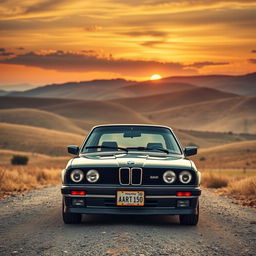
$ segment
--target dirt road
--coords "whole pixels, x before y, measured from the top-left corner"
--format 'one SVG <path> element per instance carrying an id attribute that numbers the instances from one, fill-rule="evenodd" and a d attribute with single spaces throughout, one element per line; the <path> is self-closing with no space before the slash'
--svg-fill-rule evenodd
<path id="1" fill-rule="evenodd" d="M 136 255 L 140 256 L 187 255 L 256 255 L 256 210 L 246 209 L 234 204 L 228 199 L 219 197 L 208 191 L 204 191 L 201 200 L 201 216 L 199 225 L 195 227 L 179 226 L 177 216 L 85 216 L 81 225 L 64 225 L 61 216 L 61 198 L 59 185 L 30 192 L 26 194 L 8 198 L 0 201 L 0 256 L 11 255 L 73 255 L 90 255 L 94 256 L 101 255 Z"/>

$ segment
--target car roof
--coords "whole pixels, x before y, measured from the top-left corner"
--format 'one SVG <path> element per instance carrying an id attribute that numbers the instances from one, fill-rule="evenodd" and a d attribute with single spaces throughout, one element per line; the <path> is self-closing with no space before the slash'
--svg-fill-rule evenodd
<path id="1" fill-rule="evenodd" d="M 141 127 L 139 126 L 144 127 L 155 127 L 166 128 L 172 130 L 172 128 L 168 127 L 168 126 L 148 124 L 104 124 L 100 125 L 97 125 L 92 128 L 93 129 L 100 127 L 109 127 L 124 126 L 136 126 Z"/>

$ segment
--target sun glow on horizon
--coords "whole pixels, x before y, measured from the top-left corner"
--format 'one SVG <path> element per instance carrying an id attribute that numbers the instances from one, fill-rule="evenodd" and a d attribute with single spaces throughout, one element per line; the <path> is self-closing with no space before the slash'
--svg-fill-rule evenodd
<path id="1" fill-rule="evenodd" d="M 255 72 L 256 62 L 255 30 L 253 25 L 256 21 L 256 1 L 244 0 L 221 1 L 215 0 L 201 1 L 181 0 L 165 1 L 161 0 L 131 1 L 100 0 L 92 1 L 36 0 L 16 1 L 0 1 L 0 9 L 2 13 L 0 20 L 2 27 L 0 51 L 0 88 L 10 85 L 30 84 L 39 85 L 77 81 L 87 81 L 97 79 L 113 79 L 120 78 L 133 81 L 149 81 L 156 85 L 172 75 L 179 76 L 213 75 L 217 74 L 226 75 L 242 75 Z M 10 3 L 15 2 L 15 7 Z"/>
<path id="2" fill-rule="evenodd" d="M 150 80 L 158 80 L 162 78 L 162 76 L 158 74 L 153 74 L 150 78 Z"/>

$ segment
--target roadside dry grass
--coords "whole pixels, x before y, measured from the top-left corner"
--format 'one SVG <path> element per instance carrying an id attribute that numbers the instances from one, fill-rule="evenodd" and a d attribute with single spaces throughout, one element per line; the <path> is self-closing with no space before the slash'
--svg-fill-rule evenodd
<path id="1" fill-rule="evenodd" d="M 21 193 L 32 189 L 39 188 L 51 185 L 60 184 L 61 180 L 61 168 L 44 168 L 36 166 L 31 165 L 29 166 L 18 166 L 0 167 L 0 198 L 14 193 Z"/>
<path id="2" fill-rule="evenodd" d="M 217 189 L 217 191 L 220 195 L 224 195 L 235 200 L 237 202 L 245 206 L 256 208 L 256 171 L 252 170 L 249 172 L 245 172 L 241 170 L 229 170 L 220 172 L 215 171 L 206 171 L 202 172 L 202 184 L 204 187 Z"/>
<path id="3" fill-rule="evenodd" d="M 231 193 L 242 194 L 246 196 L 250 196 L 252 195 L 256 196 L 256 176 L 252 177 L 248 177 L 241 180 L 239 180 L 231 182 L 230 186 L 230 191 Z"/>
<path id="4" fill-rule="evenodd" d="M 40 154 L 26 152 L 22 152 L 7 150 L 0 150 L 0 198 L 11 194 L 18 193 L 22 193 L 29 190 L 62 183 L 61 182 L 61 171 L 65 166 L 67 162 L 70 157 L 53 157 Z M 28 165 L 19 166 L 10 164 L 10 161 L 13 155 L 23 155 L 28 157 L 29 159 Z"/>
<path id="5" fill-rule="evenodd" d="M 228 183 L 230 179 L 228 176 L 224 175 L 216 174 L 212 172 L 207 172 L 209 173 L 204 172 L 206 173 L 203 173 L 202 178 L 203 185 L 208 188 L 218 188 L 227 187 Z"/>
<path id="6" fill-rule="evenodd" d="M 56 184 L 60 184 L 61 180 L 61 168 L 44 168 L 36 166 L 31 165 L 29 166 L 18 166 L 0 167 L 0 198 L 10 194 L 24 192 L 33 189 Z"/>

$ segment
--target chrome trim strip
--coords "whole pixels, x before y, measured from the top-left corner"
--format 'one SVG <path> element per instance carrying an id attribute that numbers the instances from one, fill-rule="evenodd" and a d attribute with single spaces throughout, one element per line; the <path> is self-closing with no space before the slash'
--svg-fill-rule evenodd
<path id="1" fill-rule="evenodd" d="M 119 168 L 119 183 L 122 185 L 130 185 L 130 175 L 131 177 L 130 173 L 130 168 L 126 167 L 123 167 Z M 124 170 L 122 169 L 127 170 L 129 171 L 129 183 L 123 183 L 121 182 L 122 170 Z"/>
<path id="2" fill-rule="evenodd" d="M 115 198 L 115 195 L 96 195 L 92 194 L 82 195 L 75 195 L 67 194 L 63 194 L 63 196 L 72 197 L 82 197 L 86 198 L 84 197 L 88 198 L 86 197 L 93 198 Z"/>
<path id="3" fill-rule="evenodd" d="M 132 168 L 131 169 L 131 183 L 129 184 L 134 185 L 141 185 L 142 184 L 143 170 L 142 168 L 134 167 Z M 140 183 L 133 183 L 133 171 L 136 170 L 140 170 Z"/>
<path id="4" fill-rule="evenodd" d="M 174 190 L 178 190 L 183 189 L 187 191 L 191 190 L 189 189 L 196 190 L 201 190 L 199 186 L 195 187 L 189 186 L 183 186 L 185 187 L 179 186 L 172 186 L 162 185 L 164 186 L 157 185 L 153 186 L 147 185 L 143 185 L 140 187 L 136 187 L 139 189 L 143 189 L 141 188 L 148 189 L 165 189 L 170 190 L 168 189 Z M 95 184 L 91 185 L 81 184 L 68 184 L 70 185 L 65 185 L 62 187 L 67 188 L 71 188 L 69 187 L 76 188 L 81 188 L 81 187 L 86 190 L 87 189 L 125 189 L 125 187 L 121 187 L 117 184 L 116 186 L 98 186 L 98 183 L 96 187 Z M 128 186 L 127 189 L 131 189 L 132 188 Z M 132 189 L 136 189 L 135 185 Z"/>
<path id="5" fill-rule="evenodd" d="M 173 198 L 186 199 L 196 198 L 200 196 L 178 196 L 162 195 L 163 196 L 159 195 L 154 195 L 152 196 L 145 196 L 146 199 L 162 199 L 166 198 L 169 199 Z M 114 198 L 117 196 L 113 195 L 95 195 L 91 194 L 83 195 L 75 195 L 67 194 L 63 194 L 64 196 L 71 197 L 81 197 L 98 198 Z"/>
<path id="6" fill-rule="evenodd" d="M 114 198 L 117 196 L 113 195 L 97 195 L 87 194 L 86 197 L 95 198 L 102 198 L 100 197 L 109 198 Z"/>
<path id="7" fill-rule="evenodd" d="M 163 198 L 178 198 L 182 199 L 180 198 L 185 199 L 196 198 L 199 196 L 144 196 L 149 199 L 157 198 L 155 199 L 160 198 L 162 199 Z"/>
<path id="8" fill-rule="evenodd" d="M 88 195 L 75 195 L 67 194 L 63 194 L 63 196 L 70 197 L 80 197 L 84 198 Z"/>

